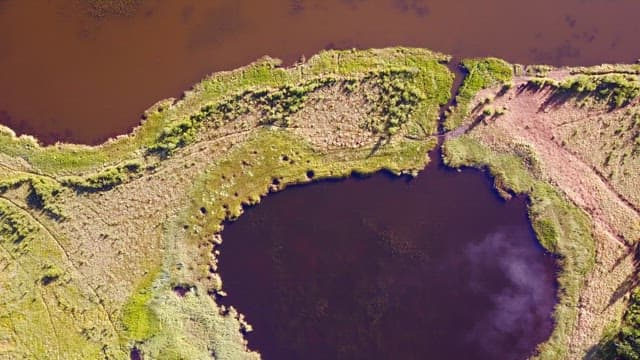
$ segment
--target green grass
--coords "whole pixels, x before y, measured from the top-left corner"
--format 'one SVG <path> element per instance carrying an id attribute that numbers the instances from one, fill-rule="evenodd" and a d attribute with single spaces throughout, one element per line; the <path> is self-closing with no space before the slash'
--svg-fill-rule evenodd
<path id="1" fill-rule="evenodd" d="M 0 263 L 4 264 L 3 274 L 0 278 L 0 286 L 3 290 L 1 303 L 2 309 L 0 316 L 0 337 L 2 341 L 2 356 L 19 359 L 78 358 L 99 358 L 103 354 L 117 358 L 125 358 L 118 348 L 112 347 L 109 338 L 113 333 L 106 316 L 88 290 L 81 280 L 72 275 L 73 271 L 58 245 L 27 213 L 5 199 L 0 199 Z"/>
<path id="2" fill-rule="evenodd" d="M 640 95 L 640 81 L 636 75 L 628 75 L 617 73 L 597 75 L 587 75 L 583 74 L 571 76 L 564 80 L 559 82 L 555 80 L 546 78 L 534 78 L 529 80 L 527 84 L 529 88 L 537 90 L 549 87 L 555 89 L 556 93 L 554 96 L 559 99 L 578 98 L 584 98 L 588 97 L 606 102 L 611 109 L 623 107 L 629 104 Z"/>
<path id="3" fill-rule="evenodd" d="M 126 338 L 137 342 L 147 340 L 152 336 L 160 332 L 159 323 L 156 315 L 153 311 L 149 304 L 153 296 L 153 291 L 152 286 L 154 281 L 158 275 L 158 270 L 149 272 L 146 276 L 140 283 L 137 288 L 124 306 L 122 312 L 122 318 L 121 320 L 126 332 Z"/>
<path id="4" fill-rule="evenodd" d="M 56 202 L 57 195 L 62 191 L 62 187 L 58 182 L 51 178 L 35 175 L 28 173 L 23 173 L 19 174 L 13 174 L 0 180 L 0 196 L 11 189 L 17 188 L 23 185 L 28 186 L 28 190 L 27 201 L 30 206 L 42 210 L 51 217 L 56 220 L 60 220 L 65 217 Z"/>
<path id="5" fill-rule="evenodd" d="M 567 337 L 576 321 L 579 296 L 586 275 L 593 267 L 595 260 L 595 247 L 591 232 L 591 224 L 588 215 L 578 208 L 563 196 L 556 188 L 540 179 L 531 164 L 532 160 L 521 156 L 522 152 L 517 149 L 508 153 L 498 153 L 466 135 L 459 138 L 447 141 L 444 145 L 444 159 L 449 166 L 458 167 L 468 166 L 486 169 L 494 176 L 497 187 L 503 191 L 529 195 L 529 216 L 539 242 L 549 251 L 559 256 L 560 265 L 562 270 L 558 278 L 559 288 L 559 301 L 554 311 L 555 327 L 550 339 L 539 347 L 538 359 L 565 359 L 567 351 Z"/>
<path id="6" fill-rule="evenodd" d="M 79 176 L 66 176 L 60 178 L 60 183 L 65 186 L 73 189 L 78 192 L 83 192 L 106 191 L 135 177 L 140 176 L 143 170 L 143 162 L 135 160 L 125 161 L 122 165 L 108 167 L 88 176 L 83 177 Z"/>
<path id="7" fill-rule="evenodd" d="M 621 326 L 613 326 L 611 331 L 604 338 L 599 355 L 602 359 L 621 360 L 640 360 L 640 287 L 632 291 L 628 307 L 625 312 Z"/>
<path id="8" fill-rule="evenodd" d="M 204 126 L 215 128 L 253 110 L 260 114 L 263 126 L 218 158 L 212 159 L 207 171 L 194 181 L 185 208 L 175 209 L 178 217 L 163 226 L 165 245 L 161 269 L 153 268 L 139 283 L 122 308 L 114 309 L 117 330 L 115 343 L 105 315 L 78 278 L 69 277 L 72 271 L 61 252 L 32 219 L 5 200 L 0 199 L 0 232 L 5 256 L 17 256 L 15 272 L 24 287 L 11 292 L 0 318 L 0 336 L 9 336 L 11 329 L 25 339 L 18 347 L 22 352 L 31 349 L 44 357 L 97 358 L 104 344 L 113 358 L 127 357 L 121 350 L 135 343 L 151 358 L 199 358 L 214 355 L 222 360 L 248 356 L 242 344 L 240 319 L 222 312 L 209 293 L 219 291 L 219 280 L 210 276 L 212 236 L 220 231 L 223 221 L 237 219 L 244 206 L 256 204 L 270 191 L 281 190 L 294 184 L 380 171 L 417 173 L 430 160 L 425 156 L 435 145 L 439 107 L 449 100 L 453 77 L 444 64 L 450 57 L 420 49 L 397 48 L 381 50 L 324 52 L 291 69 L 279 68 L 279 61 L 267 57 L 241 69 L 211 75 L 194 86 L 180 101 L 163 100 L 145 112 L 145 122 L 131 134 L 95 147 L 65 144 L 43 147 L 30 137 L 16 138 L 10 130 L 0 131 L 0 153 L 26 162 L 30 172 L 0 181 L 0 193 L 26 184 L 37 208 L 56 214 L 57 198 L 65 186 L 79 192 L 107 191 L 136 177 L 144 175 L 149 163 L 160 167 L 182 148 L 193 144 Z M 485 168 L 494 176 L 497 190 L 507 197 L 512 193 L 527 194 L 531 200 L 529 215 L 540 244 L 561 258 L 560 301 L 555 310 L 556 326 L 550 340 L 541 347 L 540 359 L 562 359 L 566 352 L 567 335 L 575 320 L 579 291 L 595 257 L 588 216 L 568 201 L 559 191 L 539 178 L 539 161 L 527 146 L 515 147 L 508 153 L 497 153 L 465 136 L 445 143 L 445 159 L 450 166 L 471 166 Z M 365 91 L 373 110 L 366 126 L 381 137 L 380 147 L 322 152 L 287 130 L 289 117 L 307 105 L 309 94 L 326 86 L 338 86 L 346 93 Z M 513 66 L 497 58 L 463 60 L 467 75 L 457 97 L 457 109 L 446 119 L 446 129 L 457 128 L 468 114 L 471 100 L 483 88 L 512 84 Z M 571 83 L 570 91 L 596 92 L 615 104 L 628 102 L 636 92 L 635 82 L 604 76 L 594 87 L 591 83 Z M 64 311 L 54 312 L 51 322 L 45 321 L 48 303 L 53 299 L 67 305 Z M 170 288 L 175 282 L 195 289 L 181 299 Z M 80 313 L 86 321 L 78 326 L 70 314 Z M 50 322 L 65 330 L 54 335 Z M 503 109 L 492 109 L 491 114 L 499 114 Z M 408 137 L 397 135 L 404 128 Z M 541 78 L 540 87 L 549 86 Z"/>
<path id="9" fill-rule="evenodd" d="M 427 141 L 399 140 L 384 145 L 376 152 L 371 155 L 371 149 L 365 149 L 325 153 L 314 150 L 311 145 L 283 130 L 261 130 L 244 145 L 232 152 L 224 159 L 215 163 L 199 183 L 191 197 L 194 201 L 191 210 L 194 236 L 200 233 L 216 233 L 221 229 L 220 225 L 224 220 L 237 218 L 241 214 L 243 205 L 257 204 L 261 196 L 266 195 L 271 185 L 277 180 L 277 186 L 280 190 L 292 184 L 305 183 L 318 179 L 347 177 L 353 173 L 364 174 L 385 170 L 396 173 L 417 171 L 425 167 L 428 160 L 426 155 L 435 145 L 435 140 Z M 200 208 L 207 209 L 206 215 L 201 214 Z M 312 179 L 308 175 L 309 171 L 313 172 Z"/>
<path id="10" fill-rule="evenodd" d="M 640 81 L 637 76 L 632 75 L 612 74 L 597 76 L 580 75 L 575 77 L 571 77 L 559 85 L 559 88 L 562 92 L 576 94 L 585 94 L 594 95 L 595 98 L 605 101 L 613 108 L 618 108 L 627 105 L 640 95 Z"/>
<path id="11" fill-rule="evenodd" d="M 372 107 L 366 124 L 366 128 L 375 134 L 379 134 L 386 139 L 390 138 L 398 132 L 411 118 L 415 109 L 426 100 L 426 95 L 415 80 L 419 71 L 408 71 L 404 69 L 389 69 L 386 71 L 377 73 L 364 79 L 364 82 L 371 86 L 373 93 L 367 93 L 367 98 Z"/>
<path id="12" fill-rule="evenodd" d="M 278 67 L 280 60 L 264 58 L 248 66 L 232 71 L 214 74 L 204 79 L 185 94 L 185 98 L 174 104 L 172 99 L 161 101 L 145 112 L 145 122 L 130 135 L 113 140 L 96 147 L 66 144 L 42 147 L 31 137 L 16 138 L 14 133 L 6 128 L 0 132 L 0 152 L 12 157 L 23 159 L 39 172 L 48 175 L 80 175 L 138 157 L 148 149 L 153 148 L 177 127 L 199 112 L 203 106 L 220 102 L 239 93 L 257 88 L 277 88 L 321 77 L 351 77 L 355 75 L 381 71 L 391 67 L 417 70 L 416 85 L 426 94 L 427 100 L 420 103 L 414 114 L 417 121 L 431 133 L 435 130 L 439 104 L 444 104 L 448 99 L 453 76 L 442 63 L 451 57 L 421 49 L 395 48 L 391 49 L 356 51 L 326 51 L 310 58 L 306 64 L 290 69 Z"/>
<path id="13" fill-rule="evenodd" d="M 452 83 L 453 77 L 440 62 L 444 57 L 412 49 L 400 49 L 395 52 L 380 52 L 379 62 L 371 62 L 364 68 L 365 60 L 373 60 L 366 56 L 369 52 L 336 52 L 324 53 L 311 59 L 299 72 L 275 67 L 276 63 L 267 59 L 242 73 L 238 86 L 233 93 L 229 91 L 223 96 L 211 94 L 203 106 L 191 115 L 170 123 L 162 129 L 155 143 L 148 147 L 149 152 L 166 156 L 194 141 L 198 130 L 206 120 L 217 120 L 216 127 L 221 125 L 220 119 L 228 121 L 253 109 L 259 112 L 262 125 L 288 126 L 289 117 L 304 107 L 308 95 L 324 87 L 338 86 L 358 88 L 357 83 L 362 82 L 373 85 L 375 92 L 368 97 L 380 115 L 372 114 L 369 130 L 391 137 L 412 119 L 410 132 L 423 136 L 435 133 L 439 105 L 446 103 L 449 95 L 448 90 Z M 213 92 L 218 89 L 218 82 L 206 80 L 194 91 Z M 405 54 L 406 58 L 395 58 L 398 53 Z M 255 81 L 247 81 L 248 73 Z M 186 107 L 190 99 L 183 102 Z"/>
<path id="14" fill-rule="evenodd" d="M 462 61 L 461 65 L 466 75 L 456 97 L 456 105 L 454 111 L 445 119 L 444 126 L 446 130 L 452 130 L 460 126 L 471 110 L 469 106 L 474 97 L 480 90 L 499 85 L 507 85 L 511 83 L 513 76 L 513 66 L 503 60 L 494 58 L 480 58 L 476 59 L 466 59 Z"/>

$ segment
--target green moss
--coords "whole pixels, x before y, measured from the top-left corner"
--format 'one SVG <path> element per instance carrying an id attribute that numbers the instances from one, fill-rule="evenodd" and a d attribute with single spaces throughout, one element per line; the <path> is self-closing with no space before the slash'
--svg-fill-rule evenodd
<path id="1" fill-rule="evenodd" d="M 580 290 L 584 283 L 586 274 L 592 269 L 595 261 L 595 247 L 591 232 L 591 223 L 587 214 L 573 204 L 551 185 L 540 179 L 535 171 L 531 171 L 530 161 L 520 156 L 518 148 L 510 152 L 498 153 L 466 135 L 449 141 L 444 144 L 444 159 L 449 166 L 458 167 L 469 166 L 488 169 L 501 186 L 515 193 L 528 195 L 530 200 L 529 215 L 538 239 L 545 248 L 558 256 L 562 271 L 558 277 L 559 289 L 559 302 L 554 310 L 555 327 L 550 339 L 539 348 L 538 359 L 565 359 L 567 351 L 567 337 L 573 327 L 577 317 L 577 309 Z"/>
<path id="2" fill-rule="evenodd" d="M 513 75 L 513 66 L 503 60 L 494 58 L 480 58 L 478 59 L 466 59 L 462 61 L 461 65 L 466 74 L 463 82 L 456 97 L 456 104 L 455 109 L 446 119 L 444 123 L 445 129 L 452 130 L 460 126 L 471 110 L 469 106 L 474 97 L 480 90 L 499 85 L 507 85 L 512 81 Z"/>
<path id="3" fill-rule="evenodd" d="M 160 332 L 159 322 L 150 304 L 154 294 L 152 286 L 154 281 L 158 275 L 158 270 L 149 273 L 140 283 L 137 288 L 124 306 L 122 312 L 122 320 L 126 333 L 125 339 L 136 341 L 143 341 Z"/>

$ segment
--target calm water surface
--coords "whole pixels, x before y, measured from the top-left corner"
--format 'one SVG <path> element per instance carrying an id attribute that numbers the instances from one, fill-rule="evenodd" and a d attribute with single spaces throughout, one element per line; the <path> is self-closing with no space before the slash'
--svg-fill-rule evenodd
<path id="1" fill-rule="evenodd" d="M 239 309 L 255 329 L 247 335 L 250 348 L 260 351 L 266 359 L 521 359 L 530 355 L 537 344 L 547 339 L 552 329 L 551 315 L 555 299 L 555 261 L 540 248 L 528 223 L 524 198 L 506 202 L 497 197 L 487 176 L 479 171 L 456 172 L 432 165 L 412 181 L 383 174 L 366 179 L 330 181 L 290 189 L 265 198 L 259 206 L 252 208 L 224 230 L 220 261 L 221 275 L 228 295 L 222 301 Z"/>
<path id="2" fill-rule="evenodd" d="M 493 55 L 518 63 L 591 64 L 606 62 L 630 62 L 640 57 L 640 49 L 638 45 L 640 2 L 633 0 L 486 0 L 286 0 L 252 1 L 247 0 L 181 1 L 142 0 L 121 15 L 105 12 L 99 18 L 84 5 L 89 0 L 0 0 L 0 123 L 8 125 L 20 133 L 34 134 L 45 142 L 63 141 L 97 143 L 111 136 L 127 132 L 140 121 L 140 114 L 153 103 L 167 97 L 176 97 L 208 73 L 241 66 L 266 54 L 284 59 L 288 63 L 326 48 L 362 48 L 404 45 L 429 48 L 461 57 Z"/>

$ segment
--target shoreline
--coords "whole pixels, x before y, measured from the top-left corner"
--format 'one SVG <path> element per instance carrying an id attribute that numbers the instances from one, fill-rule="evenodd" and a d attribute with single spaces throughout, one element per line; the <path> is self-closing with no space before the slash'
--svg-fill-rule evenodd
<path id="1" fill-rule="evenodd" d="M 431 153 L 443 151 L 444 162 L 451 167 L 469 166 L 489 169 L 499 195 L 526 194 L 530 197 L 530 219 L 542 246 L 560 256 L 564 267 L 560 275 L 562 294 L 556 313 L 556 326 L 551 340 L 540 346 L 541 358 L 578 358 L 604 325 L 594 325 L 588 339 L 574 341 L 580 331 L 575 324 L 586 321 L 577 304 L 590 294 L 582 292 L 587 277 L 592 285 L 599 279 L 591 269 L 606 242 L 589 239 L 604 226 L 613 228 L 633 244 L 634 231 L 629 225 L 635 216 L 604 195 L 618 215 L 622 211 L 627 222 L 612 222 L 586 194 L 593 193 L 561 176 L 569 167 L 558 166 L 553 154 L 558 144 L 542 139 L 547 128 L 514 130 L 500 125 L 518 114 L 517 102 L 546 101 L 554 92 L 519 91 L 522 84 L 544 81 L 543 87 L 562 92 L 560 72 L 572 80 L 582 76 L 599 81 L 612 73 L 611 67 L 565 68 L 514 65 L 492 58 L 462 60 L 467 72 L 456 94 L 452 93 L 454 77 L 447 65 L 452 57 L 424 49 L 392 48 L 323 52 L 291 67 L 280 67 L 278 60 L 267 58 L 235 70 L 210 75 L 184 93 L 183 98 L 161 100 L 145 112 L 145 120 L 131 132 L 95 146 L 64 144 L 41 146 L 30 136 L 15 137 L 11 130 L 0 130 L 0 150 L 4 181 L 0 181 L 0 198 L 23 205 L 4 209 L 5 219 L 15 217 L 20 230 L 40 227 L 48 231 L 28 230 L 25 237 L 52 245 L 58 243 L 63 251 L 50 249 L 52 265 L 46 276 L 67 295 L 71 304 L 81 303 L 97 319 L 108 317 L 104 338 L 97 340 L 73 333 L 69 351 L 86 351 L 106 342 L 115 355 L 133 346 L 147 355 L 171 350 L 170 340 L 186 336 L 194 341 L 181 350 L 194 356 L 202 351 L 184 328 L 167 328 L 166 324 L 185 324 L 185 314 L 204 317 L 216 311 L 227 314 L 209 320 L 196 331 L 222 350 L 233 349 L 249 357 L 241 333 L 248 325 L 235 310 L 221 308 L 208 293 L 223 294 L 222 281 L 216 271 L 215 249 L 223 223 L 241 215 L 243 205 L 255 204 L 274 187 L 278 190 L 292 184 L 387 170 L 396 173 L 423 171 Z M 570 116 L 581 109 L 571 99 L 549 110 Z M 640 64 L 613 66 L 614 74 L 638 77 Z M 602 108 L 604 102 L 589 92 L 581 98 L 590 101 L 585 111 Z M 191 289 L 184 302 L 172 297 L 174 285 Z M 579 159 L 585 147 L 562 133 Z M 622 297 L 606 319 L 620 317 Z M 440 135 L 438 119 L 448 121 L 450 130 Z M 63 260 L 68 246 L 82 256 Z M 614 177 L 614 189 L 625 188 L 625 180 Z M 27 248 L 35 261 L 46 252 Z M 85 300 L 97 297 L 107 305 L 94 306 Z M 490 108 L 492 117 L 470 123 Z M 637 97 L 621 108 L 638 106 Z M 28 271 L 25 280 L 39 284 Z M 139 256 L 145 261 L 124 265 Z M 529 133 L 533 140 L 519 146 Z M 119 280 L 105 280 L 105 272 Z M 58 278 L 74 286 L 59 285 Z M 87 254 L 101 254 L 101 260 Z M 60 318 L 71 316 L 61 311 Z"/>

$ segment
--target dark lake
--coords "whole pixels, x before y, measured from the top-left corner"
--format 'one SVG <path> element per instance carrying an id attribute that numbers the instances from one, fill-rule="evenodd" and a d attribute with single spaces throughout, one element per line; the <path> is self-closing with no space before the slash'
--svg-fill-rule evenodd
<path id="1" fill-rule="evenodd" d="M 553 325 L 551 315 L 555 299 L 555 260 L 541 249 L 528 222 L 525 199 L 518 198 L 505 202 L 491 189 L 491 181 L 484 172 L 470 170 L 459 173 L 433 164 L 413 180 L 380 173 L 369 178 L 328 181 L 292 188 L 266 197 L 258 207 L 248 209 L 237 222 L 228 224 L 223 233 L 224 241 L 220 248 L 220 270 L 227 296 L 221 302 L 239 309 L 255 329 L 247 335 L 250 348 L 261 352 L 266 359 L 524 359 L 549 336 Z"/>
<path id="2" fill-rule="evenodd" d="M 209 73 L 239 67 L 266 54 L 284 59 L 288 63 L 326 48 L 364 48 L 403 45 L 429 48 L 461 57 L 493 55 L 513 62 L 586 65 L 607 62 L 631 62 L 640 57 L 638 42 L 640 2 L 633 0 L 456 0 L 216 0 L 212 1 L 194 0 L 168 1 L 152 0 L 0 0 L 0 123 L 8 125 L 18 132 L 35 135 L 46 143 L 61 141 L 95 144 L 115 135 L 126 133 L 139 122 L 143 111 L 160 99 L 180 96 L 183 91 Z M 86 4 L 107 4 L 97 8 Z"/>

